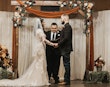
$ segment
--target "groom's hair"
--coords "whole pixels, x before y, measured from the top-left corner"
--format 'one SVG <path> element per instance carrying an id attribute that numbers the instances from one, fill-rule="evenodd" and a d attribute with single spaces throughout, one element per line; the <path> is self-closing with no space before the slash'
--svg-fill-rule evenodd
<path id="1" fill-rule="evenodd" d="M 64 19 L 62 20 L 69 21 L 69 15 L 65 14 L 62 14 L 61 17 L 62 18 Z"/>

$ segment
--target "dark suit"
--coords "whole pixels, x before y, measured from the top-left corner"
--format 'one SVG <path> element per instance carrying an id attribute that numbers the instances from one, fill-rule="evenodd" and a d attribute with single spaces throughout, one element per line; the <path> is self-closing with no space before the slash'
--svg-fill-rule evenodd
<path id="1" fill-rule="evenodd" d="M 52 74 L 53 76 L 53 77 L 56 83 L 59 81 L 58 73 L 59 69 L 60 61 L 61 54 L 59 48 L 55 48 L 51 46 L 47 45 L 46 48 L 46 53 L 47 65 L 47 69 L 49 78 L 49 80 Z M 55 43 L 57 43 L 59 39 L 60 35 L 60 31 L 59 30 L 56 34 L 56 38 L 53 42 L 51 39 L 51 31 L 49 31 L 45 33 L 46 35 L 46 39 L 47 39 L 52 42 Z"/>
<path id="2" fill-rule="evenodd" d="M 64 81 L 68 83 L 70 83 L 70 54 L 73 49 L 72 48 L 72 29 L 70 25 L 68 24 L 70 23 L 66 23 L 62 31 L 61 32 L 60 40 L 59 40 L 58 44 L 60 48 L 61 52 L 61 54 L 63 57 L 63 61 L 65 69 Z"/>

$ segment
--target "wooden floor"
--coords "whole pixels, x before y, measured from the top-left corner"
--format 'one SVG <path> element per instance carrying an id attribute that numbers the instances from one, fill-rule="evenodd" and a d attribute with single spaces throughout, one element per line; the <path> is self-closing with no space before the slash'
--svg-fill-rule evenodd
<path id="1" fill-rule="evenodd" d="M 49 86 L 42 86 L 45 87 L 110 87 L 110 83 L 100 83 L 94 84 L 90 83 L 86 83 L 82 81 L 71 81 L 71 85 L 62 85 L 52 84 Z"/>
<path id="2" fill-rule="evenodd" d="M 100 83 L 94 84 L 90 83 L 86 83 L 82 81 L 76 80 L 78 81 L 71 81 L 71 84 L 69 85 L 64 85 L 52 84 L 48 86 L 42 86 L 43 87 L 110 87 L 110 83 Z M 38 86 L 0 86 L 1 87 L 38 87 Z M 40 85 L 39 87 L 42 87 Z"/>

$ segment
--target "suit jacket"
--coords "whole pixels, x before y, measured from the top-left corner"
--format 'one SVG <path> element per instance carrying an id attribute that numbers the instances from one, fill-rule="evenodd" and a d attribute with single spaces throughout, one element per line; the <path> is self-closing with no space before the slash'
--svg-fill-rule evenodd
<path id="1" fill-rule="evenodd" d="M 57 31 L 56 34 L 56 38 L 53 42 L 51 39 L 51 31 L 49 31 L 44 33 L 46 34 L 46 39 L 54 43 L 58 43 L 58 42 L 60 38 L 60 32 L 62 31 Z M 46 51 L 47 55 L 51 53 L 52 53 L 52 52 L 54 49 L 56 53 L 59 54 L 60 54 L 60 52 L 59 48 L 55 48 L 52 46 L 46 45 Z"/>
<path id="2" fill-rule="evenodd" d="M 57 31 L 56 34 L 56 39 L 53 41 L 51 39 L 51 31 L 47 31 L 49 32 L 45 32 L 46 36 L 46 40 L 47 38 L 48 40 L 53 42 L 53 43 L 57 43 L 59 41 L 60 37 L 60 32 L 62 31 Z"/>
<path id="3" fill-rule="evenodd" d="M 72 45 L 72 28 L 69 23 L 66 23 L 62 31 L 61 32 L 60 40 L 59 40 L 58 44 L 61 50 L 61 52 L 65 53 L 66 52 L 71 52 L 73 50 Z"/>

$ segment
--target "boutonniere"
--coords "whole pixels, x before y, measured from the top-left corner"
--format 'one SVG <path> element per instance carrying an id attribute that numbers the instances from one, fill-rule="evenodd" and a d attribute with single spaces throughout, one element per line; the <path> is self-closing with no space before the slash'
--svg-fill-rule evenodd
<path id="1" fill-rule="evenodd" d="M 57 35 L 60 36 L 60 34 Z"/>
<path id="2" fill-rule="evenodd" d="M 60 31 L 57 31 L 57 36 L 60 36 Z"/>

